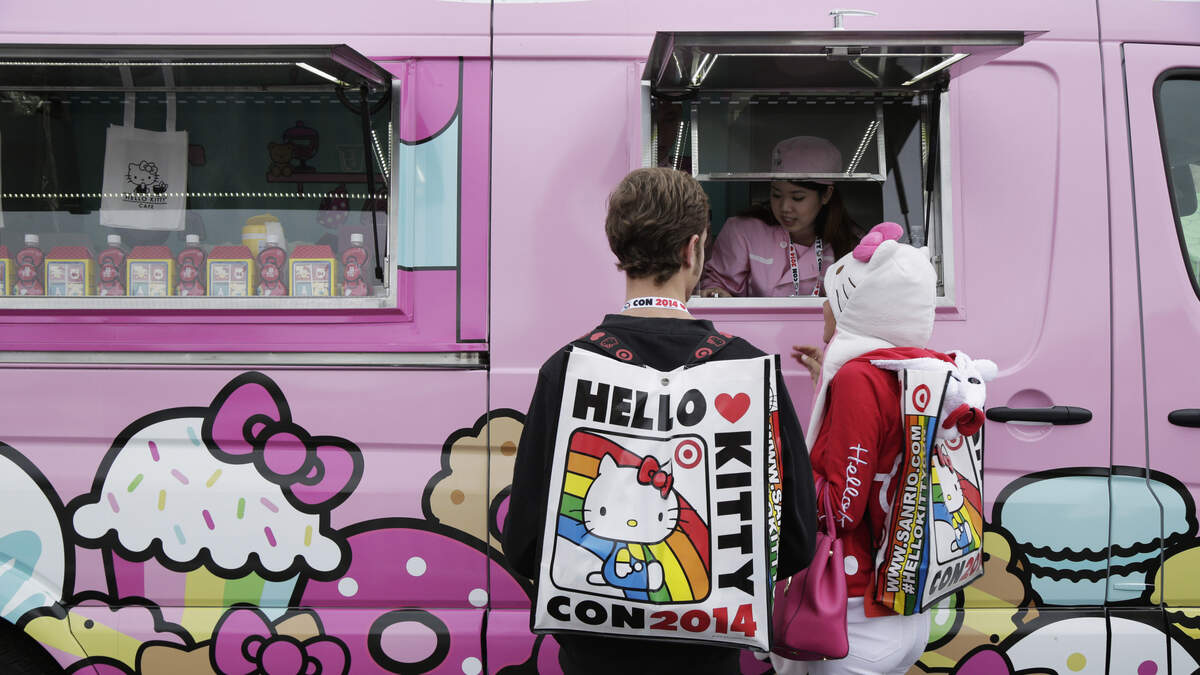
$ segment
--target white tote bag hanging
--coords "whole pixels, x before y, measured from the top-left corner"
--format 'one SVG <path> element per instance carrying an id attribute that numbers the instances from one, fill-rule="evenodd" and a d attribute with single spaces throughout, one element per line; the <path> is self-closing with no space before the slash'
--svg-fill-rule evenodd
<path id="1" fill-rule="evenodd" d="M 123 125 L 110 125 L 107 131 L 100 215 L 100 223 L 105 226 L 144 230 L 182 231 L 185 227 L 185 197 L 187 189 L 187 131 L 176 131 L 176 96 L 172 91 L 174 83 L 171 67 L 163 66 L 164 80 L 168 92 L 165 131 L 150 131 L 134 127 L 136 99 L 132 89 L 132 77 L 128 67 L 121 67 L 122 83 L 128 91 L 125 100 Z"/>

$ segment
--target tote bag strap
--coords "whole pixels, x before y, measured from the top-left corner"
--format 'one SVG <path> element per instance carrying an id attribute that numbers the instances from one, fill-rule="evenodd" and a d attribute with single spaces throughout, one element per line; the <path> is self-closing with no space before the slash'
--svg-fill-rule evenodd
<path id="1" fill-rule="evenodd" d="M 126 65 L 121 65 L 119 69 L 120 76 L 123 88 L 126 89 L 123 119 L 123 125 L 127 128 L 134 128 L 135 122 L 136 100 L 136 96 L 133 90 L 133 82 L 130 67 Z"/>
<path id="2" fill-rule="evenodd" d="M 130 67 L 125 65 L 118 67 L 123 87 L 126 91 L 123 115 L 123 125 L 128 128 L 135 128 L 136 96 L 133 90 L 133 81 Z M 165 131 L 175 131 L 177 120 L 177 99 L 174 89 L 175 83 L 173 73 L 173 68 L 169 65 L 163 65 L 163 72 L 164 83 L 166 90 L 166 104 Z"/>
<path id="3" fill-rule="evenodd" d="M 166 106 L 165 131 L 171 132 L 176 130 L 177 109 L 176 102 L 175 84 L 172 65 L 163 65 L 163 70 L 164 84 L 166 88 Z"/>

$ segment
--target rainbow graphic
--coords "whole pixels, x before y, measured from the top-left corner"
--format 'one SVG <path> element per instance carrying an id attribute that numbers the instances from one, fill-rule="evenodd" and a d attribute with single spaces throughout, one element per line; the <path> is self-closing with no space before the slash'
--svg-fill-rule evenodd
<path id="1" fill-rule="evenodd" d="M 877 602 L 900 614 L 909 615 L 919 611 L 920 589 L 924 588 L 928 565 L 926 558 L 931 532 L 918 537 L 916 533 L 922 531 L 926 518 L 924 511 L 924 496 L 921 491 L 926 483 L 929 466 L 929 449 L 935 441 L 937 417 L 907 414 L 902 417 L 904 430 L 915 437 L 919 428 L 920 447 L 908 449 L 908 455 L 902 454 L 901 467 L 895 479 L 900 491 L 916 489 L 916 501 L 923 505 L 906 519 L 895 505 L 888 519 L 884 540 L 888 553 L 887 561 L 877 568 Z M 889 571 L 904 570 L 906 590 L 887 591 Z M 898 566 L 885 563 L 898 558 Z M 915 568 L 915 578 L 907 577 Z M 911 461 L 914 454 L 920 459 L 915 462 Z M 909 474 L 916 474 L 913 480 L 908 480 Z"/>
<path id="2" fill-rule="evenodd" d="M 653 592 L 624 590 L 625 598 L 659 603 L 690 602 L 705 599 L 710 592 L 710 539 L 708 527 L 690 504 L 677 492 L 680 508 L 677 528 L 662 542 L 649 545 L 629 544 L 633 556 L 646 561 L 658 561 L 664 569 L 664 585 Z M 589 534 L 582 524 L 583 499 L 598 473 L 600 459 L 606 454 L 611 455 L 619 466 L 638 467 L 644 459 L 608 439 L 586 431 L 575 431 L 571 436 L 559 512 L 557 534 L 590 551 L 603 561 L 613 543 Z"/>
<path id="3" fill-rule="evenodd" d="M 963 506 L 954 512 L 949 514 L 944 505 L 944 499 L 939 478 L 939 470 L 954 471 L 954 469 L 933 465 L 931 474 L 932 500 L 935 518 L 946 520 L 956 528 L 963 528 L 964 537 L 969 543 L 961 548 L 961 553 L 967 553 L 977 550 L 982 546 L 983 518 L 977 505 L 982 504 L 982 498 L 977 487 L 960 475 L 959 484 L 963 494 Z"/>

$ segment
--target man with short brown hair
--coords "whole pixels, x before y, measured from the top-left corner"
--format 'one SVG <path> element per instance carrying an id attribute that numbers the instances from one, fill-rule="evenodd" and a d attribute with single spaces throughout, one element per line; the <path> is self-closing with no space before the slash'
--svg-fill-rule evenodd
<path id="1" fill-rule="evenodd" d="M 601 325 L 589 334 L 616 340 L 578 341 L 557 351 L 541 368 L 520 441 L 503 535 L 506 556 L 515 570 L 532 579 L 538 579 L 556 428 L 562 404 L 565 365 L 573 346 L 628 361 L 627 354 L 636 354 L 644 365 L 666 373 L 688 364 L 702 339 L 717 333 L 711 321 L 694 319 L 685 306 L 702 273 L 709 212 L 708 199 L 700 184 L 690 175 L 666 167 L 634 170 L 620 182 L 609 197 L 606 232 L 619 269 L 626 273 L 626 296 L 622 313 L 606 315 Z M 560 644 L 560 664 L 566 674 L 666 672 L 738 674 L 738 648 L 566 633 L 554 635 Z M 783 477 L 782 526 L 778 578 L 786 578 L 808 565 L 813 551 L 815 531 L 815 499 L 810 466 L 801 428 L 783 382 L 777 378 Z M 742 339 L 728 335 L 712 360 L 756 358 L 765 354 Z"/>

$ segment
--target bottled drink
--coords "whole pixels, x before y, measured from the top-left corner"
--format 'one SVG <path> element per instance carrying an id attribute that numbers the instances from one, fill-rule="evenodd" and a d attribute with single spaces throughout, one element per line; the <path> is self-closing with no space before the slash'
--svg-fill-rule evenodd
<path id="1" fill-rule="evenodd" d="M 176 295 L 183 296 L 204 296 L 206 292 L 204 281 L 205 253 L 199 246 L 199 235 L 189 234 L 185 236 L 186 246 L 177 256 L 178 283 L 176 289 Z"/>
<path id="2" fill-rule="evenodd" d="M 126 296 L 125 271 L 126 252 L 122 246 L 120 234 L 109 234 L 106 238 L 108 247 L 100 253 L 99 258 L 100 271 L 99 275 L 98 294 L 102 296 Z"/>
<path id="3" fill-rule="evenodd" d="M 256 290 L 259 296 L 284 296 L 289 295 L 285 280 L 285 274 L 287 254 L 279 245 L 279 239 L 276 234 L 268 232 L 266 236 L 264 245 L 258 253 L 259 283 Z"/>
<path id="4" fill-rule="evenodd" d="M 42 296 L 45 292 L 44 287 L 43 268 L 44 254 L 39 245 L 39 236 L 35 234 L 25 234 L 24 239 L 24 247 L 18 252 L 16 257 L 17 279 L 14 289 L 14 295 Z"/>
<path id="5" fill-rule="evenodd" d="M 350 236 L 350 246 L 341 253 L 342 273 L 342 291 L 344 296 L 366 296 L 370 295 L 370 289 L 364 277 L 364 266 L 368 257 L 363 246 L 363 234 L 355 233 Z"/>

